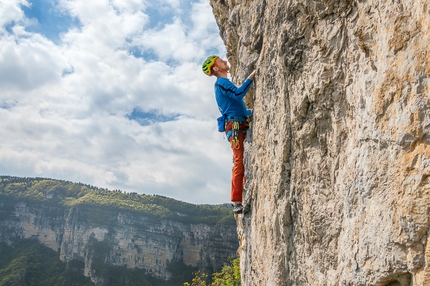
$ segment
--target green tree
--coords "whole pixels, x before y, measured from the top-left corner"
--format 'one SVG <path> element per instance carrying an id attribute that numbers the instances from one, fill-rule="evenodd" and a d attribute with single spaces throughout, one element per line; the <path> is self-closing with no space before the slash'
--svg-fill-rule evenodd
<path id="1" fill-rule="evenodd" d="M 197 272 L 194 272 L 195 277 L 192 280 L 191 284 L 187 282 L 184 283 L 184 286 L 209 286 L 211 285 L 206 283 L 207 277 L 208 276 L 206 273 L 202 273 L 199 271 L 195 271 Z"/>
<path id="2" fill-rule="evenodd" d="M 191 284 L 187 282 L 184 283 L 184 286 L 241 286 L 240 267 L 240 258 L 235 258 L 237 259 L 230 260 L 230 263 L 223 266 L 222 270 L 219 272 L 213 273 L 212 278 L 212 283 L 207 283 L 207 274 L 203 273 L 199 271 L 195 272 Z"/>

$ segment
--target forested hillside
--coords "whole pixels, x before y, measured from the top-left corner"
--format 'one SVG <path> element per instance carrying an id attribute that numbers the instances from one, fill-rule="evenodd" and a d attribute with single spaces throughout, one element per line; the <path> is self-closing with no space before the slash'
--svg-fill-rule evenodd
<path id="1" fill-rule="evenodd" d="M 219 222 L 231 224 L 235 224 L 234 218 L 231 214 L 231 209 L 230 205 L 196 205 L 157 195 L 151 195 L 132 193 L 128 193 L 118 190 L 112 191 L 85 184 L 42 178 L 27 178 L 4 176 L 0 176 L 0 197 L 5 197 L 18 200 L 23 199 L 51 204 L 56 204 L 69 207 L 80 206 L 92 206 L 107 207 L 111 210 L 114 209 L 131 211 L 143 215 L 159 219 L 167 219 L 187 223 L 203 223 L 213 225 Z"/>
<path id="2" fill-rule="evenodd" d="M 64 286 L 85 286 L 94 285 L 89 278 L 84 276 L 82 271 L 84 267 L 83 262 L 75 261 L 67 265 L 60 260 L 56 252 L 41 244 L 36 240 L 19 240 L 14 242 L 13 246 L 9 246 L 5 243 L 0 243 L 0 285 L 20 285 L 45 286 L 49 285 Z"/>
<path id="3" fill-rule="evenodd" d="M 111 191 L 84 184 L 41 178 L 25 178 L 0 176 L 0 285 L 98 285 L 102 286 L 115 285 L 181 285 L 192 278 L 192 273 L 197 270 L 203 271 L 209 275 L 220 270 L 225 262 L 236 255 L 238 243 L 235 221 L 230 205 L 195 205 L 161 196 Z"/>

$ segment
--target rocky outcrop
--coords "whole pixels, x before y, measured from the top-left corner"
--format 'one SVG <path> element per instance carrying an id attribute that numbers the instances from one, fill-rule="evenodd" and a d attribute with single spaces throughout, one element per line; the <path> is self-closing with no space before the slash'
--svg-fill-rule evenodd
<path id="1" fill-rule="evenodd" d="M 196 266 L 200 268 L 219 271 L 228 258 L 235 255 L 238 245 L 236 229 L 234 225 L 220 223 L 216 225 L 185 223 L 169 220 L 160 220 L 130 212 L 95 206 L 66 207 L 46 202 L 42 203 L 21 199 L 4 199 L 0 200 L 0 241 L 9 243 L 18 238 L 33 238 L 52 249 L 58 251 L 60 259 L 66 262 L 74 260 L 80 260 L 85 262 L 84 274 L 90 277 L 96 285 L 104 285 L 103 280 L 99 277 L 94 269 L 94 263 L 101 263 L 112 266 L 123 266 L 133 269 L 143 269 L 151 276 L 168 281 L 171 277 L 169 266 L 181 265 Z"/>
<path id="2" fill-rule="evenodd" d="M 254 108 L 252 139 L 248 141 L 246 158 L 247 184 L 246 201 L 251 207 L 250 213 L 237 217 L 240 245 L 242 283 L 247 286 L 258 285 L 430 285 L 430 245 L 429 241 L 430 167 L 430 2 L 426 0 L 381 1 L 367 0 L 260 0 L 254 1 L 210 0 L 227 50 L 233 81 L 240 83 L 253 68 L 257 69 L 254 92 L 247 97 L 247 104 Z"/>

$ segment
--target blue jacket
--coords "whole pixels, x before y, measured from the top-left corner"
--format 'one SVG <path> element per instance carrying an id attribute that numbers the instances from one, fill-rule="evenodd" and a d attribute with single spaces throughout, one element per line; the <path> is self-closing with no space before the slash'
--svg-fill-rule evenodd
<path id="1" fill-rule="evenodd" d="M 229 79 L 225 78 L 218 78 L 215 83 L 215 90 L 216 100 L 219 109 L 222 115 L 229 117 L 234 116 L 240 116 L 245 118 L 250 115 L 250 110 L 247 110 L 243 99 L 246 94 L 251 86 L 252 80 L 248 78 L 243 83 L 240 87 L 236 87 Z"/>

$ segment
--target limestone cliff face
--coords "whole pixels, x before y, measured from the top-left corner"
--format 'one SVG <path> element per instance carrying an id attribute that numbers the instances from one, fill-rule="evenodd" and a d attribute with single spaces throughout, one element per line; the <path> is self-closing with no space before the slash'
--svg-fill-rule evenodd
<path id="1" fill-rule="evenodd" d="M 254 108 L 253 133 L 246 147 L 247 189 L 245 201 L 252 207 L 250 213 L 237 217 L 240 245 L 242 285 L 430 285 L 430 220 L 430 0 L 320 0 L 258 0 L 254 1 L 210 0 L 227 50 L 233 81 L 240 84 L 254 67 L 258 70 L 254 92 L 248 96 L 247 103 Z"/>
<path id="2" fill-rule="evenodd" d="M 113 266 L 123 266 L 134 269 L 145 269 L 148 274 L 161 279 L 167 280 L 172 276 L 168 269 L 168 265 L 178 263 L 212 269 L 219 271 L 228 258 L 235 255 L 238 247 L 237 236 L 234 225 L 224 225 L 188 224 L 166 220 L 155 220 L 148 217 L 136 215 L 130 212 L 109 210 L 105 208 L 80 206 L 70 208 L 42 203 L 29 202 L 24 200 L 20 202 L 6 200 L 0 201 L 0 241 L 9 242 L 16 238 L 34 238 L 50 248 L 59 252 L 60 259 L 64 261 L 81 260 L 85 262 L 85 275 L 90 277 L 96 285 L 104 285 L 103 281 L 94 270 L 93 264 L 97 256 L 101 263 Z"/>

